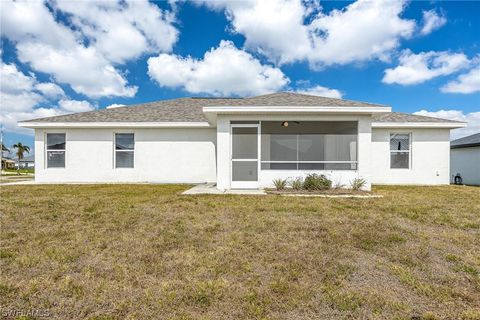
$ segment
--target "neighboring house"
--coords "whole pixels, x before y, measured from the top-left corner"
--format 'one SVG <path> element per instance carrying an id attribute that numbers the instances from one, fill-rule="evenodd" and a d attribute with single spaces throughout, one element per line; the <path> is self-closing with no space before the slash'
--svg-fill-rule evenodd
<path id="1" fill-rule="evenodd" d="M 35 156 L 33 155 L 27 155 L 29 156 L 25 156 L 21 161 L 20 159 L 20 168 L 23 169 L 34 168 L 35 164 Z"/>
<path id="2" fill-rule="evenodd" d="M 309 173 L 326 174 L 333 182 L 348 185 L 356 176 L 367 180 L 366 190 L 372 183 L 387 184 L 448 184 L 450 180 L 450 129 L 464 127 L 465 123 L 428 117 L 392 112 L 390 106 L 292 93 L 275 93 L 249 98 L 184 98 L 160 101 L 127 107 L 123 107 L 24 121 L 19 126 L 35 129 L 35 179 L 40 182 L 134 182 L 189 183 L 216 182 L 218 189 L 243 188 L 257 188 L 272 186 L 272 179 L 304 176 Z"/>
<path id="3" fill-rule="evenodd" d="M 452 182 L 455 182 L 455 176 L 460 175 L 463 184 L 472 185 L 480 185 L 480 132 L 466 137 L 451 141 L 451 161 L 451 168 Z"/>
<path id="4" fill-rule="evenodd" d="M 16 161 L 12 159 L 8 158 L 2 157 L 1 162 L 1 168 L 2 170 L 7 169 L 15 169 L 15 167 Z"/>

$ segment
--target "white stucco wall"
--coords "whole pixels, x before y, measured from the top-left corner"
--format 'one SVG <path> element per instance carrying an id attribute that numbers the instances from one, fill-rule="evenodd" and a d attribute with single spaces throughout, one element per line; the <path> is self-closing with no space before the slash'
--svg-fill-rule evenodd
<path id="1" fill-rule="evenodd" d="M 372 175 L 371 180 L 373 184 L 405 184 L 430 185 L 449 184 L 450 180 L 450 129 L 394 128 L 382 129 L 376 128 L 372 128 Z M 409 169 L 390 169 L 390 133 L 411 133 L 411 161 Z"/>
<path id="2" fill-rule="evenodd" d="M 458 172 L 462 178 L 462 183 L 470 185 L 480 185 L 480 145 L 475 147 L 471 147 L 451 149 L 451 168 L 450 172 L 451 172 L 452 181 L 453 183 L 453 178 Z"/>
<path id="3" fill-rule="evenodd" d="M 39 182 L 148 182 L 186 183 L 211 182 L 216 181 L 216 156 L 215 152 L 216 134 L 216 129 L 206 128 L 184 128 L 172 129 L 163 128 L 159 129 L 124 129 L 120 130 L 106 129 L 35 129 L 35 179 Z M 46 168 L 44 140 L 47 132 L 53 132 L 66 133 L 66 168 Z M 114 168 L 114 132 L 135 133 L 135 143 L 134 168 Z"/>
<path id="4" fill-rule="evenodd" d="M 364 178 L 367 182 L 364 190 L 370 190 L 371 186 L 370 180 L 371 174 L 371 169 L 370 165 L 371 157 L 371 119 L 370 115 L 283 115 L 219 115 L 217 121 L 217 188 L 222 189 L 231 189 L 231 150 L 230 121 L 282 121 L 286 120 L 291 121 L 358 121 L 358 141 L 357 150 L 358 170 L 259 170 L 259 188 L 273 187 L 273 180 L 277 178 L 292 178 L 302 176 L 311 173 L 324 174 L 335 183 L 339 183 L 349 186 L 351 181 L 355 178 L 359 177 Z"/>

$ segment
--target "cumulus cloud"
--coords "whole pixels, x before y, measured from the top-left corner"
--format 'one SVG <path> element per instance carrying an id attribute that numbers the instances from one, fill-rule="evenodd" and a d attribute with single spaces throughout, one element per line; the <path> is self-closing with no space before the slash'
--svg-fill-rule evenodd
<path id="1" fill-rule="evenodd" d="M 262 64 L 250 54 L 235 47 L 231 41 L 221 41 L 219 47 L 207 51 L 202 59 L 197 59 L 168 54 L 162 54 L 148 59 L 148 75 L 162 87 L 181 88 L 191 93 L 206 93 L 218 96 L 238 95 L 243 96 L 260 94 L 277 91 L 286 85 L 289 81 L 280 69 L 267 65 Z"/>
<path id="2" fill-rule="evenodd" d="M 443 110 L 435 111 L 419 110 L 413 114 L 453 120 L 467 122 L 467 127 L 463 128 L 455 129 L 451 131 L 451 140 L 456 139 L 465 136 L 480 132 L 480 112 L 465 113 L 461 110 Z"/>
<path id="3" fill-rule="evenodd" d="M 469 94 L 473 93 L 480 92 L 480 65 L 472 69 L 468 72 L 457 77 L 457 79 L 449 82 L 441 88 L 441 91 L 445 93 L 454 93 Z"/>
<path id="4" fill-rule="evenodd" d="M 437 11 L 433 9 L 428 11 L 423 11 L 423 25 L 420 31 L 421 36 L 422 35 L 427 35 L 446 24 L 447 20 L 444 16 L 436 12 Z"/>
<path id="5" fill-rule="evenodd" d="M 27 75 L 18 69 L 16 65 L 1 62 L 0 69 L 1 74 L 0 81 L 0 97 L 1 107 L 0 122 L 4 127 L 6 131 L 19 133 L 32 134 L 32 130 L 18 127 L 17 122 L 23 120 L 52 116 L 68 113 L 93 110 L 94 106 L 90 103 L 85 101 L 70 100 L 59 86 L 54 83 L 44 83 L 38 82 L 34 74 Z M 55 101 L 61 98 L 57 105 Z M 46 103 L 49 107 L 45 107 Z"/>
<path id="6" fill-rule="evenodd" d="M 359 0 L 340 10 L 333 10 L 327 14 L 321 12 L 321 8 L 314 2 L 304 2 L 300 0 L 253 0 L 251 1 L 204 1 L 206 6 L 215 10 L 225 10 L 227 18 L 231 21 L 232 30 L 245 36 L 245 47 L 262 53 L 272 61 L 280 63 L 288 63 L 298 61 L 308 61 L 314 68 L 336 64 L 343 64 L 374 59 L 388 60 L 392 50 L 397 48 L 401 39 L 411 37 L 416 25 L 414 21 L 405 19 L 400 16 L 405 8 L 405 1 L 381 1 Z"/>
<path id="7" fill-rule="evenodd" d="M 49 3 L 51 9 L 42 1 L 31 1 L 27 2 L 7 0 L 2 2 L 1 19 L 1 34 L 15 43 L 19 60 L 30 65 L 32 69 L 52 75 L 55 81 L 68 84 L 77 92 L 92 98 L 111 96 L 119 96 L 130 97 L 136 95 L 137 87 L 129 85 L 124 74 L 117 66 L 148 52 L 169 52 L 178 37 L 178 32 L 172 25 L 174 18 L 172 13 L 160 9 L 146 0 L 113 1 L 103 2 L 59 1 Z M 60 14 L 67 18 L 62 21 L 55 18 Z"/>
<path id="8" fill-rule="evenodd" d="M 53 99 L 63 97 L 65 96 L 65 93 L 61 87 L 54 83 L 48 82 L 50 83 L 38 83 L 35 85 L 35 89 L 39 91 L 45 96 Z"/>
<path id="9" fill-rule="evenodd" d="M 407 85 L 418 84 L 434 78 L 436 77 L 448 75 L 467 67 L 470 62 L 466 55 L 462 53 L 438 52 L 431 51 L 429 52 L 421 52 L 416 54 L 407 49 L 403 51 L 399 59 L 399 63 L 398 67 L 386 69 L 382 82 L 389 84 L 398 83 L 396 84 Z"/>
<path id="10" fill-rule="evenodd" d="M 311 87 L 302 89 L 298 89 L 293 92 L 304 94 L 326 97 L 335 98 L 341 99 L 343 95 L 342 92 L 336 89 L 333 89 L 318 85 Z"/>

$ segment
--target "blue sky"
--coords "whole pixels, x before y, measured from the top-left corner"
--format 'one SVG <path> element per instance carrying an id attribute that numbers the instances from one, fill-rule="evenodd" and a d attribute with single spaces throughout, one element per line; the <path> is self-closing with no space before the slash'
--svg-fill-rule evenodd
<path id="1" fill-rule="evenodd" d="M 454 133 L 456 137 L 480 131 L 480 1 L 431 2 L 371 1 L 343 2 L 338 1 L 304 2 L 293 0 L 233 2 L 219 1 L 205 3 L 175 2 L 92 2 L 52 1 L 33 3 L 2 1 L 1 34 L 1 109 L 6 146 L 19 142 L 33 146 L 33 131 L 15 126 L 18 120 L 98 109 L 117 104 L 125 105 L 185 96 L 246 96 L 278 91 L 294 91 L 391 105 L 395 111 L 414 113 L 467 121 L 469 126 Z"/>

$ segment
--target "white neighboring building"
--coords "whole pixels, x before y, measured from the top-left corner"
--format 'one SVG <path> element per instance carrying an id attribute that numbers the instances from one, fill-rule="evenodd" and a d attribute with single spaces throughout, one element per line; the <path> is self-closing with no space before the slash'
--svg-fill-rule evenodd
<path id="1" fill-rule="evenodd" d="M 479 133 L 451 141 L 451 169 L 452 183 L 455 183 L 455 176 L 459 175 L 462 179 L 462 183 L 468 185 L 480 185 L 480 133 Z"/>
<path id="2" fill-rule="evenodd" d="M 216 182 L 218 189 L 270 187 L 274 178 L 291 178 L 312 173 L 326 174 L 333 182 L 347 185 L 356 177 L 367 179 L 366 190 L 372 183 L 387 184 L 448 184 L 450 180 L 450 155 L 449 138 L 451 129 L 464 127 L 465 123 L 428 117 L 392 112 L 390 106 L 292 93 L 275 93 L 247 98 L 184 98 L 160 101 L 127 107 L 109 109 L 24 121 L 19 126 L 35 129 L 35 179 L 39 182 L 133 182 L 188 183 Z"/>

